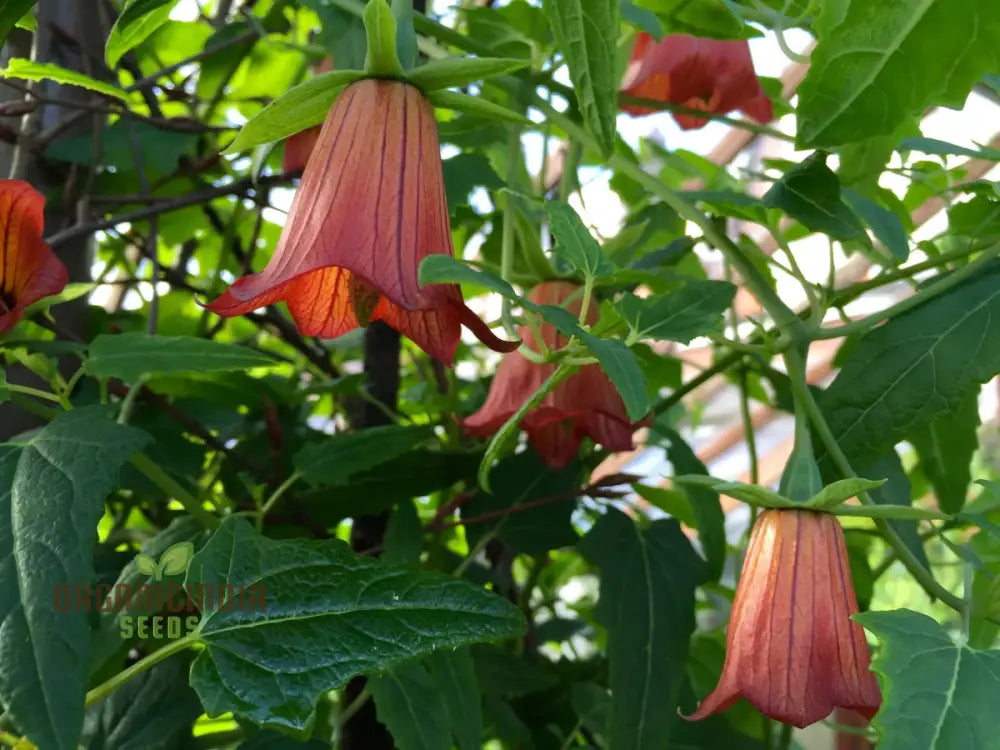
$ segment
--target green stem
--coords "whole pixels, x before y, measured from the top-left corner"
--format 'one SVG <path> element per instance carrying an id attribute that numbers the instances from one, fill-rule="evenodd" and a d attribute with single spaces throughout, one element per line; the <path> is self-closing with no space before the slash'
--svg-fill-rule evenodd
<path id="1" fill-rule="evenodd" d="M 264 521 L 267 515 L 292 485 L 301 478 L 301 474 L 297 471 L 292 473 L 271 495 L 261 508 L 257 516 L 256 525 L 258 532 L 262 531 Z"/>
<path id="2" fill-rule="evenodd" d="M 840 447 L 805 381 L 804 359 L 793 347 L 785 355 L 793 392 L 797 392 L 797 402 L 803 405 L 825 449 L 844 478 L 854 478 L 858 476 Z M 958 612 L 962 611 L 963 601 L 943 587 L 921 563 L 886 519 L 873 518 L 873 522 L 883 537 L 893 548 L 898 558 L 921 587 L 932 597 L 938 599 Z M 860 492 L 857 498 L 866 505 L 876 504 L 867 492 Z"/>
<path id="3" fill-rule="evenodd" d="M 134 406 L 135 401 L 148 379 L 148 375 L 141 375 L 130 388 L 123 400 L 121 405 L 117 422 L 120 424 L 127 424 L 131 416 Z"/>
<path id="4" fill-rule="evenodd" d="M 149 669 L 170 656 L 190 647 L 198 640 L 195 634 L 189 634 L 164 646 L 123 670 L 88 692 L 84 704 L 89 707 L 107 696 L 133 677 Z"/>
<path id="5" fill-rule="evenodd" d="M 659 415 L 667 411 L 678 403 L 691 392 L 738 362 L 742 359 L 742 354 L 738 352 L 733 352 L 718 360 L 715 364 L 707 368 L 653 406 L 653 413 Z"/>
<path id="6" fill-rule="evenodd" d="M 58 403 L 62 404 L 62 399 L 59 395 L 31 387 L 14 384 L 7 382 L 2 387 L 12 393 L 17 393 L 52 402 Z"/>
<path id="7" fill-rule="evenodd" d="M 503 194 L 504 200 L 504 208 L 502 220 L 501 255 L 501 278 L 509 283 L 513 274 L 516 233 L 516 216 L 513 196 L 509 192 Z M 512 127 L 508 138 L 508 160 L 506 172 L 506 180 L 508 185 L 512 183 L 521 154 L 520 127 Z M 505 331 L 510 338 L 519 338 L 512 319 L 511 308 L 513 303 L 505 295 L 502 300 L 501 319 Z"/>
<path id="8" fill-rule="evenodd" d="M 791 745 L 793 727 L 789 724 L 783 724 L 779 736 L 777 750 L 788 750 Z"/>
<path id="9" fill-rule="evenodd" d="M 169 496 L 177 500 L 188 513 L 208 529 L 215 529 L 219 524 L 219 519 L 214 515 L 202 507 L 201 503 L 173 478 L 169 475 L 155 462 L 143 453 L 137 453 L 131 457 L 131 464 Z"/>
<path id="10" fill-rule="evenodd" d="M 540 403 L 548 393 L 566 379 L 575 371 L 576 367 L 561 362 L 549 377 L 535 392 L 501 427 L 493 437 L 487 448 L 477 473 L 477 479 L 480 486 L 488 492 L 490 488 L 489 483 L 489 475 L 494 458 L 499 457 L 507 448 L 508 444 L 517 433 L 520 423 L 526 414 Z"/>
<path id="11" fill-rule="evenodd" d="M 559 196 L 560 201 L 566 202 L 574 190 L 578 187 L 577 172 L 578 167 L 582 154 L 583 147 L 581 142 L 577 139 L 570 138 L 567 145 L 566 156 L 560 183 Z"/>
<path id="12" fill-rule="evenodd" d="M 979 273 L 1000 254 L 1000 242 L 984 251 L 975 261 L 951 273 L 944 278 L 923 289 L 918 293 L 906 298 L 891 306 L 864 318 L 847 324 L 830 328 L 818 328 L 810 333 L 813 340 L 837 338 L 868 330 L 884 320 L 889 320 L 940 295 Z"/>

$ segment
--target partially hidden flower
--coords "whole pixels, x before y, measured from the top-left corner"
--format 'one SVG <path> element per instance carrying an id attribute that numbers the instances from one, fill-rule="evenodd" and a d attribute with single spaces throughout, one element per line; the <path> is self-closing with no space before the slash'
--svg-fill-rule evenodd
<path id="1" fill-rule="evenodd" d="M 292 135 L 285 139 L 282 163 L 283 172 L 294 172 L 303 170 L 318 140 L 322 127 L 321 125 L 315 125 Z M 316 75 L 334 70 L 333 58 L 328 56 L 319 63 L 312 72 Z"/>
<path id="2" fill-rule="evenodd" d="M 833 515 L 809 511 L 769 509 L 760 514 L 753 529 L 732 607 L 727 634 L 727 654 L 719 683 L 688 719 L 699 720 L 730 707 L 742 696 L 768 717 L 802 728 L 823 719 L 838 707 L 854 710 L 871 720 L 881 705 L 881 696 L 874 674 L 869 670 L 870 654 L 862 627 L 849 618 L 858 611 L 842 528 Z"/>
<path id="3" fill-rule="evenodd" d="M 583 437 L 588 436 L 610 451 L 624 451 L 633 449 L 632 434 L 638 425 L 630 424 L 622 398 L 599 364 L 588 364 L 553 389 L 538 406 L 527 413 L 521 423 L 532 445 L 550 467 L 559 468 L 569 463 L 576 454 Z M 534 363 L 515 350 L 503 358 L 495 374 L 486 401 L 479 410 L 464 420 L 463 429 L 468 436 L 486 436 L 494 434 L 542 385 L 552 374 L 557 365 Z M 538 285 L 529 294 L 529 300 L 541 305 L 560 305 L 579 289 L 578 285 L 563 281 L 548 281 Z M 542 340 L 551 350 L 566 346 L 566 341 L 551 324 L 542 322 L 539 327 Z M 537 351 L 534 337 L 528 327 L 521 327 L 518 333 L 530 349 Z M 581 295 L 568 305 L 569 310 L 578 316 L 582 302 Z M 586 320 L 589 325 L 597 320 L 596 306 L 591 305 Z"/>
<path id="4" fill-rule="evenodd" d="M 665 36 L 657 43 L 647 32 L 639 32 L 620 90 L 634 97 L 676 104 L 721 115 L 738 110 L 759 123 L 766 123 L 773 119 L 772 102 L 763 89 L 755 72 L 746 40 L 719 40 L 700 38 L 682 34 Z M 682 130 L 702 127 L 709 120 L 692 115 L 676 112 L 672 115 Z M 635 116 L 659 111 L 651 107 L 623 104 L 621 108 Z"/>
<path id="5" fill-rule="evenodd" d="M 7 331 L 20 320 L 26 307 L 45 297 L 59 293 L 66 285 L 68 277 L 67 269 L 42 237 L 44 197 L 26 181 L 0 179 L 0 269 L 0 333 Z"/>
<path id="6" fill-rule="evenodd" d="M 436 126 L 432 107 L 416 88 L 398 81 L 365 79 L 348 86 L 336 100 L 325 121 L 294 198 L 276 249 L 264 271 L 239 279 L 207 309 L 229 318 L 284 300 L 301 334 L 333 338 L 378 319 L 405 335 L 432 356 L 450 365 L 453 360 L 464 324 L 489 347 L 508 352 L 520 343 L 502 341 L 464 304 L 458 284 L 418 285 L 418 266 L 430 254 L 453 255 L 453 251 Z"/>

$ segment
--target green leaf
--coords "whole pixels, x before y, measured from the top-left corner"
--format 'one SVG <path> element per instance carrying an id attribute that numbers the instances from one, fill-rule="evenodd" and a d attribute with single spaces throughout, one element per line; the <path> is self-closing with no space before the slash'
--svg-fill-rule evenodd
<path id="1" fill-rule="evenodd" d="M 932 750 L 949 750 L 953 748 L 987 748 L 996 745 L 995 710 L 1000 701 L 1000 650 L 979 651 L 957 643 L 943 627 L 926 615 L 900 608 L 900 610 L 855 614 L 854 619 L 879 638 L 882 647 L 873 655 L 872 670 L 878 675 L 884 701 L 872 724 L 879 734 L 878 750 L 910 750 L 917 748 Z"/>
<path id="2" fill-rule="evenodd" d="M 141 43 L 167 21 L 176 0 L 129 0 L 123 8 L 108 36 L 105 48 L 105 56 L 108 67 L 113 69 L 124 54 Z"/>
<path id="3" fill-rule="evenodd" d="M 899 146 L 899 150 L 915 150 L 927 154 L 944 156 L 955 155 L 967 156 L 974 158 L 995 161 L 1000 161 L 1000 150 L 988 147 L 981 147 L 977 149 L 972 149 L 937 139 L 922 137 L 910 137 L 902 140 Z"/>
<path id="4" fill-rule="evenodd" d="M 1000 371 L 1000 268 L 995 266 L 868 332 L 847 356 L 838 375 L 818 400 L 835 438 L 848 459 L 856 465 L 868 462 L 940 417 L 953 413 L 974 383 L 984 383 Z M 821 449 L 817 446 L 817 459 L 822 460 Z"/>
<path id="5" fill-rule="evenodd" d="M 400 503 L 389 517 L 383 541 L 383 550 L 381 558 L 384 562 L 396 564 L 411 565 L 419 565 L 422 548 L 423 527 L 413 501 L 407 500 Z"/>
<path id="6" fill-rule="evenodd" d="M 346 86 L 361 79 L 363 75 L 360 71 L 348 70 L 334 70 L 314 76 L 284 93 L 253 116 L 240 130 L 236 137 L 223 153 L 231 154 L 250 149 L 256 146 L 281 140 L 324 121 L 340 91 Z"/>
<path id="7" fill-rule="evenodd" d="M 397 36 L 397 27 L 394 15 L 384 0 L 369 0 L 364 10 L 363 17 L 366 31 L 367 47 L 364 68 L 365 75 L 369 77 L 382 78 L 401 78 L 405 72 L 399 59 L 396 42 Z"/>
<path id="8" fill-rule="evenodd" d="M 818 41 L 812 55 L 809 70 L 799 89 L 797 146 L 801 147 L 829 147 L 891 133 L 907 118 L 921 115 L 929 105 L 943 105 L 960 110 L 974 84 L 982 74 L 1000 69 L 1000 5 L 978 0 L 904 0 L 875 4 L 861 0 L 843 0 L 824 4 L 814 28 Z"/>
<path id="9" fill-rule="evenodd" d="M 697 521 L 693 512 L 691 500 L 682 492 L 671 489 L 636 484 L 632 487 L 640 497 L 653 506 L 677 519 L 681 523 L 691 528 L 697 528 Z"/>
<path id="10" fill-rule="evenodd" d="M 471 648 L 476 676 L 483 693 L 515 697 L 525 696 L 547 690 L 559 684 L 559 679 L 550 672 L 543 668 L 542 664 L 519 657 L 507 650 L 491 645 L 478 645 Z"/>
<path id="11" fill-rule="evenodd" d="M 10 391 L 7 385 L 6 375 L 4 371 L 0 369 L 0 405 L 10 400 Z"/>
<path id="12" fill-rule="evenodd" d="M 787 509 L 804 509 L 806 504 L 791 500 L 767 488 L 756 485 L 701 475 L 678 475 L 672 479 L 679 485 L 709 488 L 715 492 L 729 496 L 741 501 L 757 507 Z"/>
<path id="13" fill-rule="evenodd" d="M 498 276 L 486 270 L 479 270 L 453 257 L 441 254 L 427 255 L 421 262 L 418 271 L 418 279 L 421 286 L 438 283 L 471 284 L 484 287 L 512 300 L 521 300 L 512 286 Z"/>
<path id="14" fill-rule="evenodd" d="M 474 523 L 468 522 L 465 527 L 467 540 L 470 546 L 475 546 L 485 533 L 496 534 L 514 553 L 537 554 L 561 547 L 575 544 L 579 540 L 571 522 L 571 515 L 575 506 L 581 478 L 580 463 L 574 462 L 559 470 L 553 470 L 545 464 L 533 449 L 506 457 L 491 470 L 489 493 L 481 489 L 463 506 L 461 512 L 463 520 L 510 510 L 509 514 Z"/>
<path id="15" fill-rule="evenodd" d="M 470 649 L 466 647 L 447 652 L 437 650 L 425 659 L 425 663 L 435 684 L 442 695 L 447 708 L 452 732 L 460 750 L 481 750 L 482 744 L 481 738 L 483 729 L 482 702 L 480 690 L 476 676 Z"/>
<path id="16" fill-rule="evenodd" d="M 634 422 L 643 419 L 649 412 L 649 402 L 645 378 L 632 351 L 622 341 L 615 339 L 601 339 L 587 333 L 582 332 L 578 334 L 583 342 L 599 361 L 603 370 L 616 387 L 624 402 L 629 419 Z"/>
<path id="17" fill-rule="evenodd" d="M 105 699 L 88 708 L 85 724 L 85 747 L 92 750 L 175 750 L 191 735 L 191 725 L 203 712 L 196 693 L 186 684 L 191 658 L 185 654 L 165 661 L 125 682 Z"/>
<path id="18" fill-rule="evenodd" d="M 89 346 L 89 355 L 85 365 L 86 372 L 96 377 L 104 378 L 113 377 L 132 383 L 147 374 L 192 373 L 238 370 L 275 364 L 275 360 L 263 353 L 232 344 L 194 337 L 151 335 L 139 332 L 116 334 L 104 334 L 97 336 Z"/>
<path id="19" fill-rule="evenodd" d="M 978 445 L 977 429 L 980 423 L 978 405 L 979 387 L 972 387 L 962 398 L 955 411 L 934 420 L 909 437 L 919 456 L 921 469 L 933 485 L 939 508 L 946 513 L 958 513 L 964 505 L 971 476 L 970 464 Z"/>
<path id="20" fill-rule="evenodd" d="M 235 750 L 329 750 L 330 746 L 328 742 L 314 738 L 307 741 L 299 741 L 275 730 L 266 729 L 255 734 L 238 745 Z M 207 737 L 211 737 L 210 733 Z"/>
<path id="21" fill-rule="evenodd" d="M 736 287 L 728 282 L 709 280 L 689 280 L 678 290 L 666 294 L 643 298 L 625 294 L 615 306 L 638 338 L 649 338 L 689 343 L 693 338 L 717 330 L 721 327 L 721 315 L 731 304 L 736 292 Z"/>
<path id="22" fill-rule="evenodd" d="M 159 565 L 164 575 L 176 575 L 185 571 L 190 561 L 194 554 L 194 543 L 187 541 L 170 546 L 162 555 L 159 560 Z"/>
<path id="23" fill-rule="evenodd" d="M 305 481 L 313 486 L 336 485 L 345 483 L 355 475 L 391 460 L 429 441 L 433 436 L 433 430 L 428 427 L 411 427 L 396 425 L 386 425 L 351 432 L 339 433 L 319 441 L 306 445 L 294 456 L 294 464 Z"/>
<path id="24" fill-rule="evenodd" d="M 604 157 L 609 157 L 614 149 L 617 134 L 616 129 L 618 73 L 616 48 L 620 24 L 620 0 L 543 0 L 543 8 L 550 22 L 555 40 L 566 61 L 576 97 L 585 122 L 597 140 Z"/>
<path id="25" fill-rule="evenodd" d="M 855 239 L 867 239 L 860 221 L 841 198 L 840 184 L 836 174 L 826 166 L 826 153 L 818 152 L 787 171 L 779 181 L 775 183 L 762 199 L 765 206 L 783 210 L 810 230 L 824 233 L 836 239 L 844 240 Z"/>
<path id="26" fill-rule="evenodd" d="M 659 750 L 666 746 L 672 725 L 677 719 L 676 711 L 690 636 L 694 629 L 695 588 L 706 579 L 706 569 L 675 520 L 657 520 L 642 530 L 630 519 L 616 509 L 609 509 L 580 543 L 579 552 L 600 569 L 600 594 L 593 616 L 607 629 L 607 653 L 610 664 L 609 684 L 614 698 L 608 747 Z"/>
<path id="27" fill-rule="evenodd" d="M 827 511 L 835 515 L 877 518 L 911 520 L 950 520 L 950 517 L 945 514 L 909 505 L 877 505 L 855 506 L 842 505 Z"/>
<path id="28" fill-rule="evenodd" d="M 89 585 L 93 579 L 93 550 L 98 520 L 103 512 L 105 497 L 118 486 L 118 473 L 127 458 L 149 440 L 144 432 L 109 421 L 104 408 L 95 405 L 60 414 L 23 446 L 0 445 L 0 623 L 0 701 L 19 731 L 41 748 L 76 750 L 82 728 L 91 654 L 90 613 L 72 607 L 73 600 L 58 599 L 58 590 L 71 597 L 77 585 Z"/>
<path id="29" fill-rule="evenodd" d="M 906 261 L 909 256 L 909 245 L 905 229 L 898 215 L 853 190 L 845 189 L 843 194 L 851 208 L 868 224 L 875 236 L 897 261 Z"/>
<path id="30" fill-rule="evenodd" d="M 10 0 L 0 5 L 0 45 L 2 45 L 11 31 L 19 21 L 32 11 L 36 3 L 36 0 Z"/>
<path id="31" fill-rule="evenodd" d="M 0 77 L 34 81 L 51 80 L 61 84 L 80 87 L 122 100 L 128 100 L 128 94 L 121 88 L 105 82 L 97 80 L 78 72 L 64 68 L 52 63 L 32 61 L 24 58 L 12 58 L 8 61 L 6 69 L 0 70 Z"/>
<path id="32" fill-rule="evenodd" d="M 402 663 L 383 673 L 370 677 L 367 684 L 375 704 L 379 721 L 386 726 L 393 737 L 397 750 L 451 750 L 451 740 L 449 716 L 443 693 L 422 663 L 415 661 Z"/>
<path id="33" fill-rule="evenodd" d="M 587 278 L 595 278 L 610 275 L 614 270 L 614 265 L 606 258 L 600 245 L 591 234 L 574 209 L 566 203 L 559 201 L 548 201 L 545 206 L 550 221 L 551 231 L 555 238 L 555 244 L 552 251 L 555 256 L 564 260 L 567 264 Z"/>
<path id="34" fill-rule="evenodd" d="M 520 114 L 484 98 L 446 90 L 435 90 L 426 93 L 426 98 L 436 107 L 461 112 L 473 117 L 477 117 L 490 120 L 499 119 L 525 125 L 529 125 L 531 121 Z"/>
<path id="35" fill-rule="evenodd" d="M 465 58 L 457 57 L 430 61 L 414 69 L 407 74 L 407 81 L 424 91 L 463 87 L 471 83 L 488 78 L 506 74 L 527 66 L 530 61 L 500 58 Z"/>
<path id="36" fill-rule="evenodd" d="M 827 485 L 818 493 L 808 500 L 806 505 L 812 508 L 827 509 L 839 505 L 847 500 L 855 497 L 863 492 L 870 492 L 880 487 L 886 483 L 886 479 L 873 480 L 859 477 L 838 480 Z"/>
<path id="37" fill-rule="evenodd" d="M 303 731 L 308 726 L 319 694 L 339 687 L 358 674 L 385 670 L 403 661 L 441 649 L 522 635 L 525 621 L 517 609 L 502 598 L 456 578 L 383 563 L 354 553 L 343 541 L 273 540 L 257 535 L 245 519 L 230 516 L 188 566 L 187 584 L 262 586 L 267 591 L 264 609 L 215 610 L 204 613 L 198 636 L 205 646 L 191 669 L 191 682 L 210 717 L 231 711 L 257 723 Z"/>
<path id="38" fill-rule="evenodd" d="M 140 554 L 135 557 L 135 565 L 137 570 L 147 576 L 152 576 L 157 568 L 156 560 L 148 556 Z"/>

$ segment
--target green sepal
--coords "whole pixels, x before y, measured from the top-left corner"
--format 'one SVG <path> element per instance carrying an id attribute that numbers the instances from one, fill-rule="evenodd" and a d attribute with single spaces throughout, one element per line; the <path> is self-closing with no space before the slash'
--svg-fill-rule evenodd
<path id="1" fill-rule="evenodd" d="M 779 484 L 779 493 L 785 497 L 798 502 L 806 502 L 823 489 L 823 485 L 818 466 L 814 457 L 810 440 L 807 431 L 796 437 L 796 444 L 783 472 Z"/>
<path id="2" fill-rule="evenodd" d="M 367 49 L 363 72 L 369 77 L 390 78 L 402 78 L 404 74 L 396 46 L 397 32 L 396 20 L 390 8 L 384 0 L 370 0 L 365 9 L 363 19 L 366 31 Z"/>
<path id="3" fill-rule="evenodd" d="M 417 38 L 414 26 L 413 4 L 412 0 L 391 0 L 391 10 L 396 23 L 396 49 L 403 71 L 409 71 L 417 65 L 418 59 L 418 49 Z"/>
<path id="4" fill-rule="evenodd" d="M 500 105 L 475 97 L 454 92 L 441 90 L 429 92 L 425 97 L 437 107 L 462 112 L 471 116 L 493 119 L 499 118 L 525 125 L 531 125 L 530 121 L 521 115 Z"/>
<path id="5" fill-rule="evenodd" d="M 320 123 L 324 120 L 337 96 L 344 87 L 366 77 L 363 72 L 355 70 L 338 70 L 320 74 L 292 88 L 266 106 L 243 126 L 232 143 L 222 153 L 232 154 L 263 144 L 275 142 Z"/>
<path id="6" fill-rule="evenodd" d="M 529 61 L 501 58 L 453 57 L 429 62 L 410 71 L 407 75 L 408 82 L 426 92 L 450 88 L 461 87 L 473 82 L 509 73 L 526 66 Z"/>

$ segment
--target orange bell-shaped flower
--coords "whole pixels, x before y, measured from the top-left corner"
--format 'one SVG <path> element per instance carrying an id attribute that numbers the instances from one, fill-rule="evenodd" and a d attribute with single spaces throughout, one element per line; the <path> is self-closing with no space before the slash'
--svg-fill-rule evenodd
<path id="1" fill-rule="evenodd" d="M 718 114 L 739 110 L 761 124 L 773 119 L 772 103 L 757 78 L 747 42 L 743 40 L 730 41 L 699 38 L 682 34 L 665 36 L 657 43 L 647 32 L 640 32 L 636 39 L 628 68 L 620 88 L 622 92 L 635 97 L 671 103 Z M 687 114 L 673 113 L 674 119 L 683 130 L 702 127 L 708 120 Z M 622 105 L 622 109 L 634 115 L 650 114 L 657 109 L 636 105 Z"/>
<path id="2" fill-rule="evenodd" d="M 381 320 L 409 338 L 433 357 L 450 364 L 457 348 L 463 323 L 491 348 L 508 352 L 519 344 L 501 341 L 465 306 L 457 284 L 437 284 L 420 287 L 417 274 L 420 261 L 430 254 L 453 254 L 437 131 L 432 107 L 417 88 L 398 81 L 367 79 L 349 85 L 334 102 L 307 164 L 275 252 L 263 271 L 238 280 L 207 308 L 221 316 L 237 316 L 284 299 L 301 333 L 332 339 L 372 320 Z"/>
<path id="3" fill-rule="evenodd" d="M 870 654 L 863 630 L 849 618 L 858 611 L 842 529 L 834 515 L 809 511 L 768 509 L 760 515 L 753 530 L 732 607 L 727 634 L 727 654 L 719 684 L 688 719 L 697 720 L 727 709 L 743 696 L 766 716 L 801 728 L 821 720 L 838 707 L 855 710 L 870 719 L 880 708 L 881 697 L 874 674 L 869 670 Z"/>
<path id="4" fill-rule="evenodd" d="M 637 426 L 630 423 L 621 396 L 598 364 L 588 364 L 549 392 L 540 405 L 526 414 L 521 424 L 533 446 L 548 465 L 558 469 L 572 461 L 585 434 L 610 451 L 632 450 L 632 434 Z M 464 420 L 463 427 L 468 436 L 487 436 L 495 433 L 552 374 L 557 365 L 534 363 L 515 350 L 503 358 L 493 379 L 486 402 L 479 410 Z M 542 305 L 560 305 L 580 287 L 566 281 L 549 281 L 537 285 L 529 295 L 529 300 Z M 541 337 L 550 349 L 559 349 L 568 343 L 552 325 L 544 322 L 540 324 Z M 536 352 L 534 337 L 529 327 L 521 327 L 518 335 Z M 579 297 L 567 307 L 578 315 L 583 301 Z M 593 304 L 588 310 L 587 323 L 594 323 L 598 314 Z"/>
<path id="5" fill-rule="evenodd" d="M 0 179 L 0 277 L 0 333 L 7 331 L 20 320 L 27 306 L 47 296 L 59 293 L 66 286 L 68 275 L 66 268 L 42 237 L 44 197 L 26 181 Z"/>

